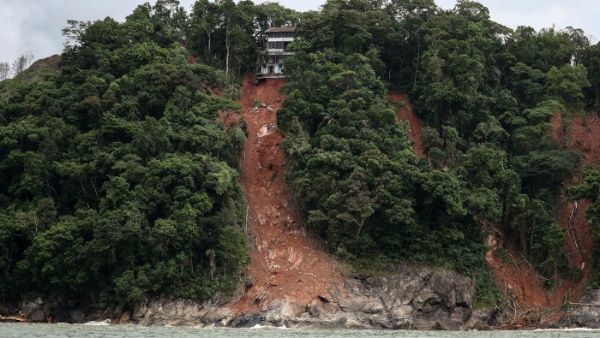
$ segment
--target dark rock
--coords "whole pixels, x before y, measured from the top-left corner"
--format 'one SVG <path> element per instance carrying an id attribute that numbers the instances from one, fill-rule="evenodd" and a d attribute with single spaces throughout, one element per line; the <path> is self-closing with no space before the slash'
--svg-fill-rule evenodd
<path id="1" fill-rule="evenodd" d="M 220 326 L 225 326 L 230 317 L 232 317 L 232 313 L 230 309 L 226 307 L 211 307 L 207 309 L 206 315 L 202 318 L 203 323 L 208 324 L 217 324 Z"/>
<path id="2" fill-rule="evenodd" d="M 494 327 L 500 326 L 506 318 L 506 312 L 498 308 L 484 308 L 472 312 L 471 317 L 467 323 L 465 329 L 472 330 L 488 330 Z"/>
<path id="3" fill-rule="evenodd" d="M 0 304 L 0 316 L 9 316 L 17 314 L 19 311 L 19 307 L 17 304 L 9 303 L 2 303 L 4 304 Z"/>
<path id="4" fill-rule="evenodd" d="M 47 316 L 51 317 L 54 322 L 67 323 L 72 322 L 71 310 L 68 305 L 69 304 L 63 303 L 54 303 L 46 310 Z"/>
<path id="5" fill-rule="evenodd" d="M 342 317 L 340 313 L 353 314 L 353 316 L 346 316 L 352 326 L 361 326 L 370 328 L 417 329 L 440 329 L 455 330 L 465 328 L 472 315 L 475 286 L 471 279 L 451 271 L 443 270 L 433 270 L 425 268 L 413 268 L 409 266 L 400 266 L 395 272 L 383 277 L 373 277 L 364 279 L 354 278 L 346 280 L 344 289 L 333 292 L 333 297 L 338 307 L 338 313 L 326 315 L 317 304 L 312 304 L 307 308 L 310 315 L 323 319 Z"/>
<path id="6" fill-rule="evenodd" d="M 43 310 L 35 310 L 27 316 L 27 319 L 32 322 L 44 322 L 46 321 L 46 317 Z"/>
<path id="7" fill-rule="evenodd" d="M 132 321 L 131 317 L 131 313 L 127 311 L 123 312 L 116 312 L 110 317 L 112 317 L 111 322 L 113 324 L 130 324 Z M 97 317 L 97 318 L 92 321 L 95 321 L 101 320 L 101 318 L 103 317 Z M 86 317 L 86 321 L 90 321 L 89 317 Z"/>
<path id="8" fill-rule="evenodd" d="M 582 327 L 596 329 L 600 329 L 600 289 L 593 289 L 586 292 L 578 304 L 573 304 L 569 306 L 563 319 L 563 325 L 569 327 Z"/>
<path id="9" fill-rule="evenodd" d="M 398 267 L 385 276 L 348 278 L 342 287 L 320 295 L 307 304 L 300 304 L 283 299 L 263 304 L 263 311 L 259 313 L 236 315 L 220 301 L 201 303 L 192 301 L 163 298 L 148 299 L 137 304 L 131 312 L 120 308 L 89 311 L 79 303 L 64 301 L 44 302 L 40 299 L 22 303 L 20 307 L 22 313 L 32 321 L 65 321 L 77 323 L 110 319 L 115 323 L 137 323 L 143 325 L 174 325 L 252 327 L 257 325 L 331 329 L 405 329 L 450 330 L 473 329 L 484 330 L 499 323 L 499 311 L 473 308 L 475 289 L 473 281 L 469 278 L 448 270 L 435 270 L 404 265 Z M 579 308 L 572 310 L 572 324 L 599 327 L 600 307 L 584 311 Z M 600 293 L 592 294 L 587 301 L 600 303 Z"/>
<path id="10" fill-rule="evenodd" d="M 44 303 L 41 298 L 37 298 L 37 299 L 30 301 L 26 301 L 20 304 L 20 311 L 22 315 L 23 315 L 27 318 L 31 317 L 32 313 L 38 311 L 42 311 L 43 314 L 44 310 Z"/>
<path id="11" fill-rule="evenodd" d="M 165 298 L 160 298 L 153 300 L 147 300 L 138 304 L 135 308 L 132 315 L 132 320 L 137 323 L 143 325 L 176 325 L 180 326 L 185 325 L 195 325 L 202 324 L 210 309 L 210 305 L 202 304 L 188 300 L 176 300 Z"/>
<path id="12" fill-rule="evenodd" d="M 71 311 L 70 312 L 70 319 L 72 323 L 83 323 L 85 320 L 85 315 L 82 311 L 78 310 L 73 310 Z"/>
<path id="13" fill-rule="evenodd" d="M 319 300 L 320 300 L 325 303 L 329 303 L 333 302 L 333 300 L 330 295 L 325 295 L 323 294 L 318 296 Z"/>
<path id="14" fill-rule="evenodd" d="M 233 318 L 227 325 L 228 327 L 237 328 L 250 328 L 264 323 L 264 319 L 262 315 L 256 314 L 246 314 Z"/>

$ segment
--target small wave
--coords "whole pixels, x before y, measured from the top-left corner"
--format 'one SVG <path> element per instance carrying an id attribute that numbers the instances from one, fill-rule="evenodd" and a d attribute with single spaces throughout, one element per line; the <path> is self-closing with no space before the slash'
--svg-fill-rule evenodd
<path id="1" fill-rule="evenodd" d="M 276 329 L 285 330 L 290 329 L 284 325 L 285 326 L 279 326 L 281 327 L 275 326 L 268 326 L 270 325 L 265 326 L 258 324 L 257 324 L 250 328 L 253 329 Z"/>
<path id="2" fill-rule="evenodd" d="M 84 325 L 95 326 L 107 326 L 111 324 L 111 320 L 109 319 L 105 319 L 107 320 L 99 321 L 92 321 L 84 323 Z"/>
<path id="3" fill-rule="evenodd" d="M 600 329 L 590 328 L 581 327 L 577 327 L 575 328 L 566 328 L 546 329 L 536 329 L 532 331 L 537 332 L 549 332 L 576 331 L 582 331 L 587 332 L 591 331 L 600 332 Z"/>
<path id="4" fill-rule="evenodd" d="M 599 329 L 589 328 L 582 327 L 580 328 L 565 328 L 560 331 L 600 331 Z"/>

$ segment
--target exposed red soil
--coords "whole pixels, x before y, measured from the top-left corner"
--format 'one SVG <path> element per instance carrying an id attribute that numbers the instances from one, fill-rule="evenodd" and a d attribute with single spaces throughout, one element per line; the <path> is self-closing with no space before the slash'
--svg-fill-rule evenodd
<path id="1" fill-rule="evenodd" d="M 592 270 L 592 264 L 591 260 L 594 240 L 592 225 L 587 220 L 586 214 L 591 202 L 587 200 L 570 201 L 565 192 L 562 197 L 561 207 L 558 214 L 559 221 L 566 231 L 566 248 L 570 264 L 573 268 L 581 273 L 580 278 L 573 288 L 575 300 L 579 299 L 584 290 Z M 589 115 L 585 117 L 571 117 L 564 121 L 562 114 L 556 114 L 551 122 L 551 138 L 572 150 L 580 152 L 582 159 L 578 172 L 571 182 L 565 182 L 565 191 L 571 186 L 580 183 L 582 169 L 589 165 L 600 166 L 600 119 L 594 115 Z"/>
<path id="2" fill-rule="evenodd" d="M 62 57 L 59 55 L 54 55 L 49 57 L 38 60 L 31 65 L 28 69 L 31 71 L 35 71 L 45 67 L 53 69 L 57 69 L 59 68 Z"/>
<path id="3" fill-rule="evenodd" d="M 247 225 L 250 242 L 250 250 L 251 262 L 248 273 L 252 283 L 241 298 L 234 303 L 232 307 L 237 314 L 259 313 L 270 309 L 282 301 L 303 306 L 307 305 L 319 297 L 330 299 L 329 290 L 344 283 L 336 261 L 318 248 L 317 242 L 308 237 L 299 223 L 299 217 L 293 205 L 290 193 L 285 182 L 285 161 L 284 152 L 281 146 L 284 137 L 276 128 L 276 112 L 281 107 L 284 97 L 279 93 L 284 81 L 277 79 L 270 79 L 256 86 L 253 78 L 249 76 L 243 82 L 241 103 L 242 107 L 242 118 L 246 121 L 248 135 L 241 166 L 241 183 L 245 191 L 248 207 Z"/>
<path id="4" fill-rule="evenodd" d="M 573 280 L 560 279 L 554 289 L 548 290 L 543 287 L 543 280 L 521 255 L 518 249 L 495 234 L 488 239 L 489 250 L 486 254 L 486 260 L 494 272 L 499 287 L 506 292 L 512 302 L 510 306 L 515 313 L 509 325 L 517 326 L 558 321 L 561 317 L 560 307 L 565 304 L 578 301 L 584 291 L 592 269 L 591 258 L 593 243 L 592 227 L 585 217 L 590 204 L 589 200 L 570 201 L 567 195 L 567 188 L 580 181 L 579 173 L 572 181 L 564 183 L 564 190 L 557 216 L 558 223 L 566 230 L 565 248 L 571 269 L 578 272 Z M 561 114 L 557 114 L 551 121 L 550 135 L 553 140 L 572 150 L 580 152 L 583 160 L 579 170 L 590 164 L 600 165 L 600 120 L 596 117 L 578 117 L 570 118 L 565 125 Z M 500 245 L 504 247 L 512 259 L 508 262 L 494 254 Z"/>
<path id="5" fill-rule="evenodd" d="M 196 53 L 194 53 L 190 55 L 187 60 L 187 64 L 194 64 L 198 63 L 199 57 Z"/>
<path id="6" fill-rule="evenodd" d="M 389 99 L 398 106 L 397 118 L 398 122 L 403 121 L 407 121 L 409 126 L 411 138 L 413 142 L 413 146 L 416 153 L 419 158 L 424 159 L 426 158 L 422 142 L 422 129 L 423 127 L 422 122 L 416 115 L 412 104 L 407 94 L 389 93 Z"/>
<path id="7" fill-rule="evenodd" d="M 521 254 L 519 249 L 514 245 L 505 241 L 499 235 L 490 235 L 487 243 L 489 248 L 486 254 L 486 261 L 494 273 L 498 287 L 505 293 L 510 316 L 505 324 L 505 328 L 538 327 L 542 324 L 554 323 L 562 319 L 561 307 L 569 302 L 578 300 L 582 293 L 588 278 L 582 273 L 580 278 L 574 281 L 560 278 L 552 289 L 545 288 L 543 284 L 544 280 Z M 509 256 L 508 260 L 495 254 L 501 246 Z"/>
<path id="8" fill-rule="evenodd" d="M 554 140 L 564 145 L 570 149 L 581 152 L 584 162 L 596 164 L 600 164 L 600 118 L 597 116 L 575 117 L 563 118 L 562 114 L 556 114 L 551 122 L 551 135 Z"/>
<path id="9" fill-rule="evenodd" d="M 242 117 L 238 112 L 232 111 L 221 111 L 218 115 L 218 120 L 222 123 L 223 123 L 225 130 L 228 130 L 233 127 L 239 124 L 242 118 Z"/>

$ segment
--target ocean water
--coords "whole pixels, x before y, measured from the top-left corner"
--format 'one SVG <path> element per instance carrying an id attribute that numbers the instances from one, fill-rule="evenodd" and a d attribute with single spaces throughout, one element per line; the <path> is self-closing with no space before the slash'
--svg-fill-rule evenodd
<path id="1" fill-rule="evenodd" d="M 430 338 L 456 338 L 460 337 L 475 338 L 527 338 L 531 337 L 548 338 L 577 338 L 600 337 L 600 331 L 588 330 L 566 330 L 508 331 L 466 332 L 444 332 L 438 331 L 434 332 L 414 331 L 376 331 L 316 330 L 300 330 L 269 328 L 241 329 L 212 329 L 169 327 L 115 326 L 83 325 L 75 325 L 59 324 L 55 325 L 39 324 L 0 324 L 0 338 L 172 338 L 270 338 L 274 337 L 291 338 L 322 338 L 373 337 Z"/>

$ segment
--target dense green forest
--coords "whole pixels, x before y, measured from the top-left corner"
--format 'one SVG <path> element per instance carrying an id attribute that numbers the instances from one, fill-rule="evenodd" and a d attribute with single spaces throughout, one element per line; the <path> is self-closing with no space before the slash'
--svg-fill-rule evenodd
<path id="1" fill-rule="evenodd" d="M 290 177 L 310 228 L 323 237 L 331 249 L 351 261 L 386 261 L 399 259 L 448 266 L 478 278 L 481 302 L 488 303 L 497 299 L 485 272 L 483 238 L 485 233 L 495 228 L 518 247 L 539 272 L 548 277 L 550 287 L 554 277 L 571 277 L 563 246 L 565 233 L 555 219 L 562 183 L 573 176 L 580 156 L 547 139 L 549 121 L 556 112 L 579 113 L 585 108 L 597 109 L 596 84 L 591 83 L 600 60 L 594 57 L 595 50 L 581 30 L 570 28 L 559 31 L 552 28 L 537 32 L 529 27 L 521 27 L 514 31 L 490 20 L 488 10 L 477 2 L 459 0 L 454 10 L 441 10 L 431 1 L 392 1 L 383 5 L 358 1 L 328 1 L 321 12 L 307 15 L 300 23 L 303 38 L 296 43 L 297 54 L 289 63 L 288 97 L 280 117 L 280 127 L 289 132 L 287 151 L 292 160 Z M 421 117 L 427 124 L 423 131 L 423 141 L 428 161 L 418 161 L 407 144 L 406 130 L 394 125 L 394 111 L 385 98 L 385 86 L 409 93 Z"/>
<path id="2" fill-rule="evenodd" d="M 565 234 L 555 218 L 563 183 L 575 175 L 580 156 L 547 138 L 550 119 L 555 113 L 580 114 L 600 109 L 600 44 L 592 45 L 583 31 L 573 28 L 535 30 L 529 27 L 510 29 L 492 21 L 487 8 L 476 2 L 460 0 L 452 10 L 442 10 L 431 0 L 328 0 L 320 11 L 299 13 L 275 4 L 254 5 L 251 1 L 197 1 L 188 14 L 175 0 L 160 0 L 154 5 L 140 5 L 122 24 L 110 18 L 92 23 L 71 21 L 64 34 L 70 38 L 58 70 L 34 81 L 25 73 L 0 85 L 0 298 L 8 299 L 28 295 L 72 295 L 99 305 L 117 303 L 132 304 L 147 295 L 167 294 L 179 297 L 206 299 L 218 293 L 233 294 L 248 260 L 244 235 L 240 229 L 245 208 L 238 180 L 237 160 L 246 136 L 240 127 L 226 132 L 216 119 L 218 111 L 233 109 L 237 83 L 244 74 L 255 71 L 268 27 L 296 23 L 300 33 L 293 47 L 297 54 L 286 62 L 288 98 L 278 116 L 278 125 L 287 135 L 288 177 L 307 228 L 319 236 L 331 251 L 357 267 L 405 261 L 452 268 L 476 278 L 480 304 L 494 305 L 501 301 L 484 261 L 484 235 L 496 228 L 549 280 L 572 277 L 563 248 Z M 411 147 L 407 126 L 396 123 L 396 108 L 387 98 L 388 89 L 409 94 L 424 124 L 423 143 L 427 159 L 419 159 Z M 600 200 L 598 173 L 590 170 L 583 185 L 573 189 L 573 196 Z M 590 209 L 590 220 L 600 228 L 600 205 Z M 210 94 L 224 92 L 224 99 Z"/>
<path id="3" fill-rule="evenodd" d="M 214 90 L 226 91 L 231 86 L 223 71 L 207 65 L 186 63 L 190 53 L 181 47 L 180 11 L 159 2 L 155 7 L 141 6 L 122 24 L 108 18 L 90 25 L 73 22 L 66 32 L 72 39 L 62 56 L 61 71 L 45 75 L 39 82 L 27 83 L 28 73 L 2 84 L 0 115 L 0 295 L 4 299 L 25 294 L 75 297 L 100 306 L 117 303 L 132 304 L 148 294 L 167 294 L 188 298 L 207 298 L 218 292 L 231 294 L 237 287 L 241 269 L 247 261 L 245 238 L 241 230 L 245 209 L 236 167 L 245 137 L 239 127 L 226 133 L 216 119 L 218 111 L 239 108 L 235 102 L 210 94 Z"/>

